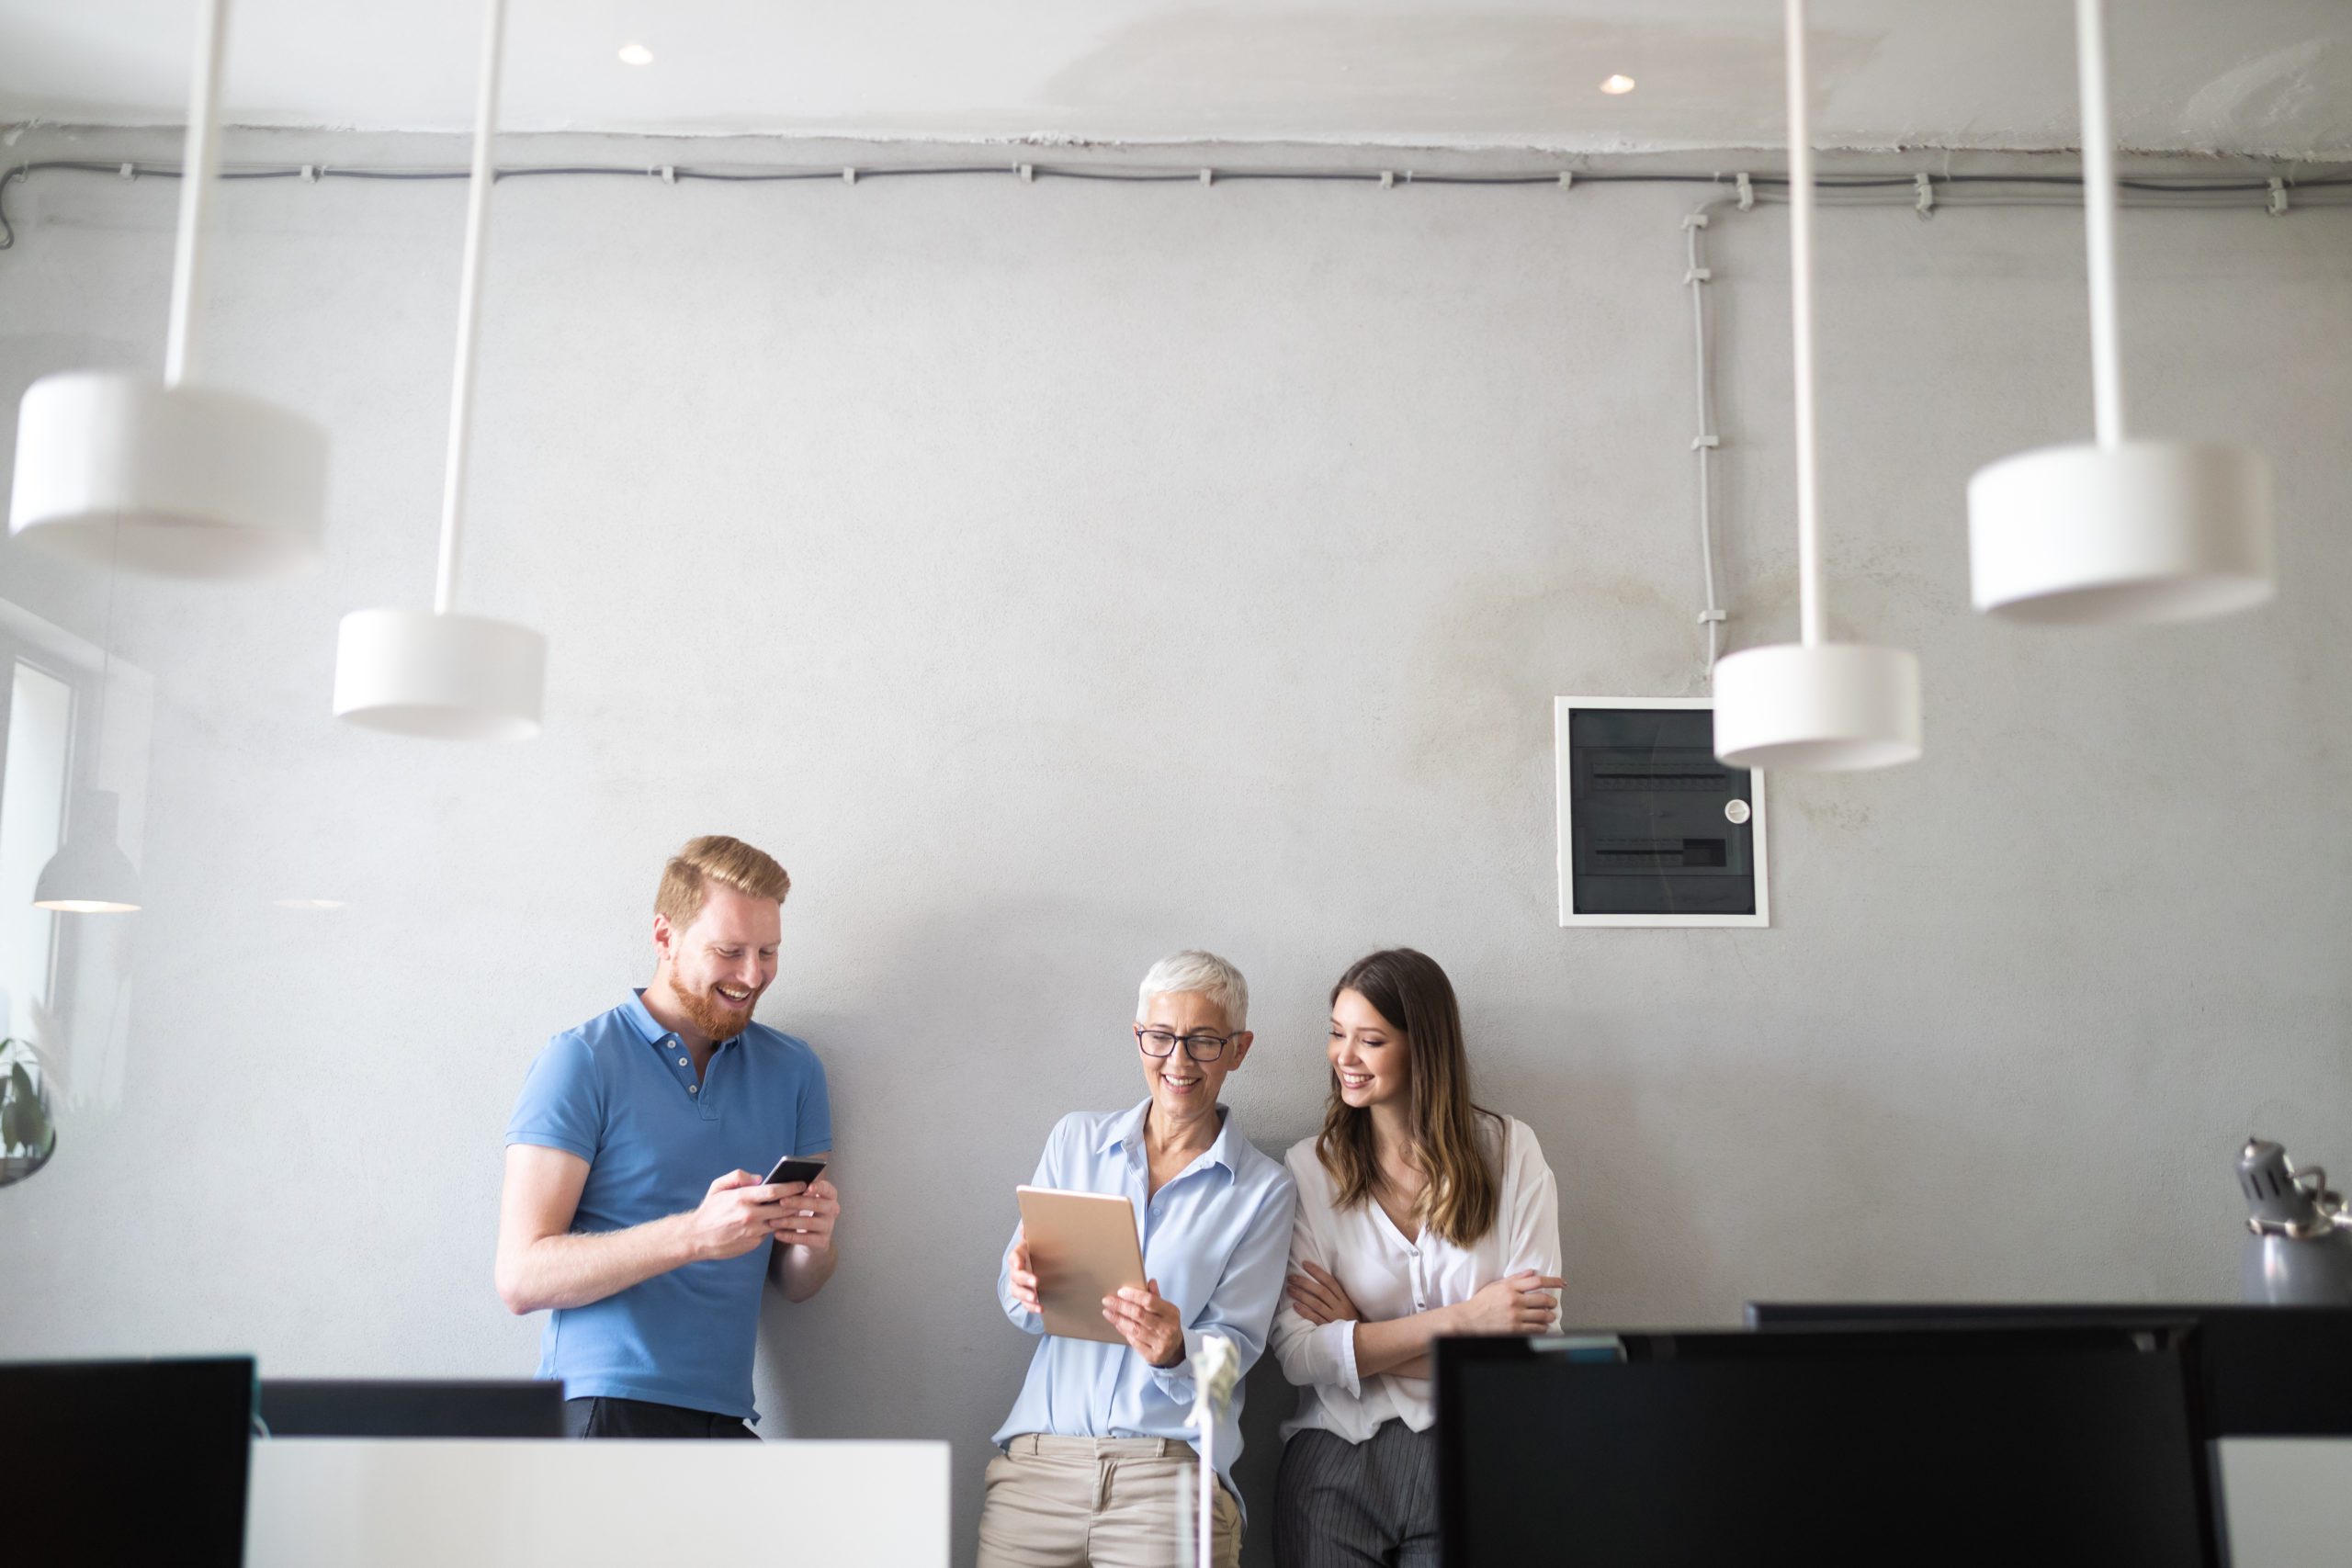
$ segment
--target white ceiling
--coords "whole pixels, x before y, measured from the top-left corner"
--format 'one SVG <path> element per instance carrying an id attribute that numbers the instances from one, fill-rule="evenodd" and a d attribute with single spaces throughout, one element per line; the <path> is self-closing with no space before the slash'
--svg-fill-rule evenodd
<path id="1" fill-rule="evenodd" d="M 1289 141 L 1530 147 L 1595 152 L 1774 145 L 1781 141 L 1779 6 L 1768 0 L 1244 0 L 1224 5 L 1130 0 L 512 0 L 503 124 L 511 130 L 1125 141 Z M 1815 28 L 1820 141 L 1837 146 L 2068 147 L 2075 142 L 2071 7 L 2062 0 L 1816 0 Z M 2149 151 L 2352 156 L 2352 0 L 2112 0 L 2111 47 L 2118 128 L 2126 145 Z M 232 12 L 226 109 L 243 125 L 460 130 L 469 122 L 481 0 L 241 0 Z M 0 123 L 172 124 L 182 117 L 196 0 L 0 0 Z M 1611 72 L 1634 76 L 1636 90 L 1612 98 L 1595 88 Z M 616 58 L 628 40 L 650 47 L 655 62 L 633 69 Z"/>

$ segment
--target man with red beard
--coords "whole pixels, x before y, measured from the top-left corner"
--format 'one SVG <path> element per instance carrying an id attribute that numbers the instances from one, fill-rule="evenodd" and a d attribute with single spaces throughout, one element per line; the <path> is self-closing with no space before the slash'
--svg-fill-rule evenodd
<path id="1" fill-rule="evenodd" d="M 619 1006 L 552 1039 L 535 1061 L 509 1124 L 496 1263 L 497 1292 L 515 1314 L 549 1309 L 537 1376 L 563 1380 L 571 1436 L 753 1438 L 752 1364 L 763 1280 L 773 1277 L 791 1303 L 813 1297 L 834 1269 L 839 1197 L 831 1180 L 763 1186 L 762 1175 L 786 1155 L 829 1160 L 832 1136 L 824 1069 L 806 1043 L 753 1021 L 753 1008 L 775 976 L 787 873 L 772 857 L 733 838 L 711 835 L 692 840 L 665 866 L 655 903 L 653 982 Z"/>

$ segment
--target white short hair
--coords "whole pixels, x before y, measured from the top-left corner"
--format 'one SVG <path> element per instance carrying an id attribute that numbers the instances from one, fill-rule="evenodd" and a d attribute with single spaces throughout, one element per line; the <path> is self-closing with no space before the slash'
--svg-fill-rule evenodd
<path id="1" fill-rule="evenodd" d="M 1215 954 L 1201 950 L 1186 950 L 1160 960 L 1151 967 L 1139 987 L 1136 1022 L 1147 1021 L 1152 998 L 1162 995 L 1186 993 L 1202 995 L 1222 1010 L 1228 1028 L 1238 1032 L 1246 1028 L 1249 996 L 1246 980 L 1235 964 Z"/>

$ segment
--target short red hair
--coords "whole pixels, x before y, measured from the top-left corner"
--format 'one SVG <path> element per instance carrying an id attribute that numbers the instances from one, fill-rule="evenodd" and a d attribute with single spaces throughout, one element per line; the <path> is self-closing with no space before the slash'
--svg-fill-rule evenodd
<path id="1" fill-rule="evenodd" d="M 792 886 L 786 870 L 772 856 L 739 840 L 724 835 L 706 835 L 690 840 L 665 865 L 657 892 L 655 911 L 681 930 L 692 924 L 703 909 L 709 884 L 716 882 L 751 897 L 784 901 Z"/>

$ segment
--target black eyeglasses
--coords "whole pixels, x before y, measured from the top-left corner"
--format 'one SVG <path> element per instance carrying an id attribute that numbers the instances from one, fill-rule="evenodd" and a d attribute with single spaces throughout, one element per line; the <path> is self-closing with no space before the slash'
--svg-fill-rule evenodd
<path id="1" fill-rule="evenodd" d="M 1214 1062 L 1221 1056 L 1233 1037 L 1204 1032 L 1196 1032 L 1179 1036 L 1169 1031 L 1159 1029 L 1148 1029 L 1138 1023 L 1134 1030 L 1139 1049 L 1147 1055 L 1159 1060 L 1171 1056 L 1180 1040 L 1189 1059 L 1197 1063 Z"/>

